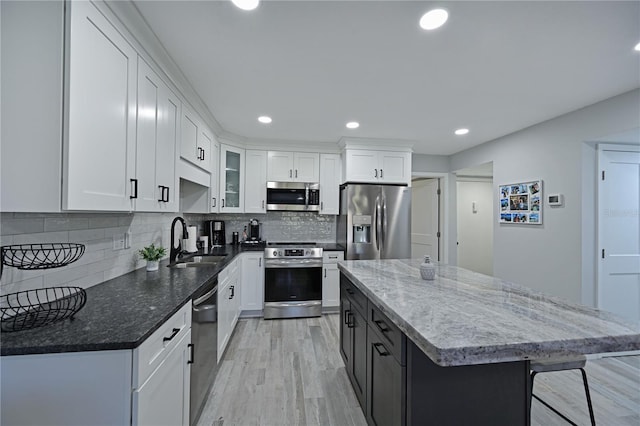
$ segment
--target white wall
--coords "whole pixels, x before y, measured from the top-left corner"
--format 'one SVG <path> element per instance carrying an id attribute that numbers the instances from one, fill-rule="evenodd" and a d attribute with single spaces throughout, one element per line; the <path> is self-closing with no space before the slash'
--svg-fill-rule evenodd
<path id="1" fill-rule="evenodd" d="M 565 195 L 565 207 L 552 209 L 544 205 L 544 223 L 539 226 L 523 226 L 495 225 L 494 230 L 494 275 L 508 280 L 575 301 L 588 302 L 595 288 L 594 275 L 588 272 L 596 258 L 593 244 L 595 208 L 584 209 L 583 204 L 589 207 L 596 189 L 596 166 L 591 144 L 586 143 L 601 136 L 640 127 L 640 90 L 634 90 L 456 154 L 451 157 L 451 170 L 456 170 L 493 160 L 494 182 L 494 219 L 498 212 L 497 185 L 535 179 L 543 179 L 545 195 L 556 191 Z M 590 200 L 585 204 L 583 198 Z"/>
<path id="2" fill-rule="evenodd" d="M 458 266 L 477 272 L 489 275 L 493 275 L 493 190 L 493 183 L 489 180 L 482 181 L 476 180 L 463 180 L 459 178 L 457 182 L 457 232 Z M 476 213 L 472 212 L 472 202 L 476 202 Z"/>

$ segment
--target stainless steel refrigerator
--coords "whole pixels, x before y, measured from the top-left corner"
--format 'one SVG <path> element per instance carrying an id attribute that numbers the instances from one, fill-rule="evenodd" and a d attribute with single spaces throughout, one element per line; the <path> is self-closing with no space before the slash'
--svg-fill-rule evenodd
<path id="1" fill-rule="evenodd" d="M 337 242 L 346 247 L 345 259 L 351 260 L 364 259 L 398 259 L 411 257 L 411 189 L 406 186 L 368 184 L 343 184 L 340 189 L 340 212 L 337 223 Z"/>

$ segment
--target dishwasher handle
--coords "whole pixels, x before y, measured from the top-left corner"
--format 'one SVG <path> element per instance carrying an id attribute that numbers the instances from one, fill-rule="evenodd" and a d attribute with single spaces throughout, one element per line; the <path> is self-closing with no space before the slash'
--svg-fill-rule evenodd
<path id="1" fill-rule="evenodd" d="M 218 289 L 216 283 L 216 286 L 208 292 L 202 296 L 197 298 L 198 299 L 193 300 L 193 307 L 194 309 L 198 307 L 203 304 L 210 298 L 216 294 Z"/>

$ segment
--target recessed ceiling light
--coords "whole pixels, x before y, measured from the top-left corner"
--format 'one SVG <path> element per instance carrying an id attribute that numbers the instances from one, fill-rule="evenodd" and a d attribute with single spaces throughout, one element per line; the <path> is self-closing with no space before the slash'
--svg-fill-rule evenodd
<path id="1" fill-rule="evenodd" d="M 420 27 L 426 30 L 432 30 L 440 27 L 447 21 L 448 17 L 448 12 L 443 9 L 433 9 L 422 16 L 419 22 Z"/>
<path id="2" fill-rule="evenodd" d="M 355 129 L 359 127 L 359 123 L 354 121 L 346 123 L 346 127 L 350 129 Z"/>
<path id="3" fill-rule="evenodd" d="M 640 51 L 640 41 L 634 48 L 636 51 Z"/>
<path id="4" fill-rule="evenodd" d="M 253 10 L 257 8 L 260 2 L 260 0 L 231 0 L 234 5 L 240 9 L 248 11 Z"/>
<path id="5" fill-rule="evenodd" d="M 465 128 L 461 128 L 454 131 L 456 132 L 453 132 L 457 135 L 464 135 L 469 133 L 469 129 Z"/>
<path id="6" fill-rule="evenodd" d="M 264 124 L 268 124 L 272 122 L 272 118 L 268 116 L 261 116 L 257 118 L 259 122 Z"/>

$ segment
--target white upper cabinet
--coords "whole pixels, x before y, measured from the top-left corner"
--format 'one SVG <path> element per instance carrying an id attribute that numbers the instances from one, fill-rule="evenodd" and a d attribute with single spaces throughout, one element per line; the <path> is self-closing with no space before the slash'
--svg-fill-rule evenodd
<path id="1" fill-rule="evenodd" d="M 63 80 L 64 2 L 0 1 L 2 55 L 0 110 L 1 114 L 0 179 L 0 210 L 8 212 L 56 212 L 61 210 L 62 189 L 61 185 L 62 177 Z"/>
<path id="2" fill-rule="evenodd" d="M 211 149 L 213 137 L 211 132 L 207 129 L 198 115 L 185 105 L 183 105 L 181 122 L 182 130 L 180 149 L 180 153 L 181 157 L 195 165 L 209 172 L 211 171 Z"/>
<path id="3" fill-rule="evenodd" d="M 320 177 L 319 168 L 319 153 L 314 153 L 292 152 L 268 151 L 267 176 L 267 181 L 282 182 L 319 182 Z"/>
<path id="4" fill-rule="evenodd" d="M 132 209 L 132 198 L 135 194 L 136 186 L 134 179 L 135 167 L 137 54 L 135 50 L 90 2 L 72 2 L 70 24 L 68 94 L 68 136 L 65 141 L 65 157 L 63 177 L 63 207 L 69 210 L 101 210 L 128 211 Z"/>
<path id="5" fill-rule="evenodd" d="M 380 183 L 397 183 L 410 185 L 411 177 L 411 152 L 378 151 L 353 149 L 345 149 L 344 176 L 344 182 L 351 182 Z"/>
<path id="6" fill-rule="evenodd" d="M 340 158 L 339 154 L 320 154 L 320 214 L 335 215 L 339 214 L 339 189 L 341 173 Z"/>
<path id="7" fill-rule="evenodd" d="M 138 101 L 135 180 L 137 185 L 137 195 L 134 199 L 134 208 L 138 211 L 177 211 L 176 194 L 175 163 L 176 157 L 176 145 L 178 134 L 178 121 L 180 117 L 180 102 L 164 83 L 142 58 L 138 60 Z"/>
<path id="8" fill-rule="evenodd" d="M 245 150 L 228 145 L 222 144 L 220 150 L 220 178 L 219 182 L 220 204 L 219 212 L 223 213 L 240 213 L 244 212 L 244 164 L 244 160 Z"/>
<path id="9" fill-rule="evenodd" d="M 211 214 L 219 212 L 219 166 L 219 157 L 220 145 L 214 136 L 211 143 L 211 148 L 210 163 L 211 169 L 209 193 L 209 205 Z"/>
<path id="10" fill-rule="evenodd" d="M 245 213 L 266 213 L 266 193 L 267 171 L 267 152 L 262 150 L 246 150 L 245 155 L 245 178 L 244 209 Z"/>

